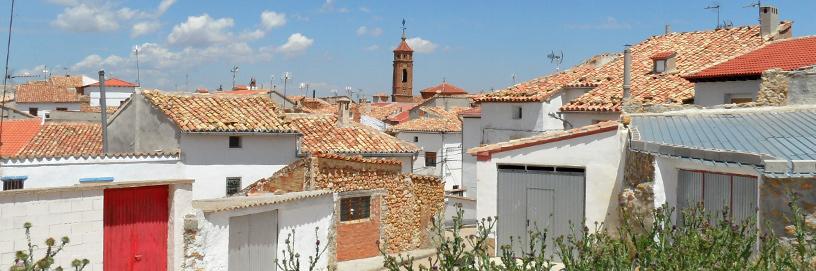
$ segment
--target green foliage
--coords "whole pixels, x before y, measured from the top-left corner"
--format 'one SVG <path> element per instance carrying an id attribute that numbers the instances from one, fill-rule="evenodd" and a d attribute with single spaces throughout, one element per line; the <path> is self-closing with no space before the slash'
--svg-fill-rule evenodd
<path id="1" fill-rule="evenodd" d="M 34 252 L 34 250 L 40 246 L 32 244 L 31 239 L 30 230 L 32 226 L 31 222 L 26 222 L 23 226 L 25 229 L 28 251 L 17 251 L 15 257 L 15 264 L 8 270 L 13 271 L 46 271 L 51 270 L 55 262 L 54 257 L 71 241 L 67 236 L 60 239 L 60 244 L 56 244 L 56 240 L 53 238 L 47 238 L 44 243 L 45 247 L 44 257 L 37 259 Z M 76 271 L 83 270 L 89 263 L 89 259 L 74 259 L 71 263 L 71 267 Z M 53 267 L 53 270 L 59 271 L 63 270 L 62 266 Z"/>
<path id="2" fill-rule="evenodd" d="M 496 224 L 497 218 L 483 219 L 478 223 L 475 234 L 467 237 L 461 236 L 463 210 L 458 210 L 451 229 L 444 229 L 440 220 L 434 221 L 431 239 L 436 251 L 434 257 L 429 258 L 427 264 L 415 264 L 413 257 L 387 255 L 381 247 L 380 252 L 385 257 L 384 267 L 389 270 L 513 270 L 553 270 L 553 262 L 560 262 L 565 270 L 777 270 L 816 270 L 816 218 L 809 218 L 794 195 L 789 204 L 793 215 L 789 219 L 790 225 L 786 227 L 786 236 L 778 237 L 772 232 L 759 234 L 756 221 L 752 218 L 745 221 L 732 221 L 729 212 L 714 214 L 706 212 L 700 205 L 678 213 L 679 221 L 673 220 L 675 210 L 665 205 L 646 215 L 621 213 L 622 225 L 613 231 L 597 223 L 592 231 L 587 227 L 572 227 L 571 235 L 555 237 L 556 250 L 554 259 L 543 253 L 547 248 L 547 233 L 534 230 L 528 232 L 530 242 L 522 249 L 519 237 L 511 238 L 511 244 L 500 244 L 498 258 L 490 256 L 489 238 Z"/>
<path id="3" fill-rule="evenodd" d="M 282 250 L 283 259 L 275 259 L 278 270 L 287 271 L 297 271 L 301 270 L 301 263 L 300 259 L 301 257 L 300 253 L 296 252 L 294 247 L 296 238 L 294 228 L 291 233 L 287 235 L 285 242 L 286 248 Z M 328 248 L 328 244 L 324 245 L 321 249 L 319 236 L 318 232 L 319 228 L 315 227 L 315 236 L 316 238 L 314 255 L 308 257 L 308 261 L 307 261 L 310 271 L 316 270 L 316 266 L 320 258 Z M 328 243 L 332 243 L 330 239 Z"/>

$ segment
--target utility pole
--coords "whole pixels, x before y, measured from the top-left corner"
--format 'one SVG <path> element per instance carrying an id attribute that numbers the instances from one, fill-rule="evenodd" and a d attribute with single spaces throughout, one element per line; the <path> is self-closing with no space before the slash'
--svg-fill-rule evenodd
<path id="1" fill-rule="evenodd" d="M 140 73 L 139 56 L 139 49 L 137 45 L 134 50 L 135 52 L 136 61 L 137 73 L 137 85 L 141 87 L 140 77 Z"/>
<path id="2" fill-rule="evenodd" d="M 108 154 L 108 148 L 107 115 L 106 99 L 105 90 L 105 74 L 104 70 L 99 70 L 98 74 L 99 76 L 100 99 L 101 117 L 102 132 L 103 146 L 103 154 Z"/>
<path id="3" fill-rule="evenodd" d="M 283 75 L 284 85 L 284 97 L 287 98 L 287 90 L 288 80 L 292 79 L 291 78 L 291 74 L 289 72 L 285 72 Z M 284 103 L 283 108 L 286 109 L 286 103 Z"/>
<path id="4" fill-rule="evenodd" d="M 233 76 L 232 77 L 232 89 L 230 90 L 234 90 L 235 88 L 236 82 L 235 84 L 236 78 L 236 76 L 238 72 L 239 68 L 237 65 L 233 65 L 235 66 L 229 71 L 231 72 Z"/>

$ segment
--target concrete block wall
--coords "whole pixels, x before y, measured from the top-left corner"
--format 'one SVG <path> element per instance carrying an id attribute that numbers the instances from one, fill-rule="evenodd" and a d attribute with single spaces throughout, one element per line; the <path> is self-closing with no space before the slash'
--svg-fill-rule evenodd
<path id="1" fill-rule="evenodd" d="M 59 265 L 68 270 L 73 259 L 77 258 L 90 260 L 90 264 L 85 270 L 102 270 L 103 252 L 103 190 L 65 191 L 58 191 L 51 192 L 22 192 L 0 196 L 0 270 L 8 270 L 14 262 L 16 251 L 28 249 L 23 223 L 27 222 L 32 223 L 31 234 L 32 243 L 40 246 L 34 253 L 37 260 L 43 255 L 45 247 L 44 242 L 48 237 L 52 237 L 58 241 L 64 236 L 69 237 L 70 243 L 55 257 L 55 266 Z"/>

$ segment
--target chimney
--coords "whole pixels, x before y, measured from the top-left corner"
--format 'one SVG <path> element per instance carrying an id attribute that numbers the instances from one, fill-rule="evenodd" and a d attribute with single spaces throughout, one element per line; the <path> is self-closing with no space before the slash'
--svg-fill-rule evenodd
<path id="1" fill-rule="evenodd" d="M 664 34 L 669 34 L 673 31 L 671 31 L 671 26 L 670 24 L 666 24 L 664 30 Z"/>
<path id="2" fill-rule="evenodd" d="M 630 98 L 631 92 L 630 94 L 631 88 L 631 65 L 632 67 L 631 52 L 630 45 L 625 45 L 624 56 L 624 63 L 623 86 L 623 98 L 624 102 Z"/>
<path id="3" fill-rule="evenodd" d="M 350 114 L 349 106 L 351 102 L 352 101 L 347 98 L 344 97 L 337 100 L 338 108 L 338 113 L 339 115 L 337 121 L 337 126 L 342 127 L 344 127 L 348 125 L 351 117 Z"/>
<path id="4" fill-rule="evenodd" d="M 778 10 L 775 6 L 762 6 L 759 8 L 760 16 L 760 31 L 762 37 L 767 37 L 776 33 L 780 24 Z"/>
<path id="5" fill-rule="evenodd" d="M 108 147 L 107 124 L 107 113 L 105 89 L 105 74 L 104 70 L 99 70 L 98 74 L 99 76 L 100 106 L 101 110 L 101 126 L 102 130 L 103 150 L 103 154 L 108 154 Z"/>

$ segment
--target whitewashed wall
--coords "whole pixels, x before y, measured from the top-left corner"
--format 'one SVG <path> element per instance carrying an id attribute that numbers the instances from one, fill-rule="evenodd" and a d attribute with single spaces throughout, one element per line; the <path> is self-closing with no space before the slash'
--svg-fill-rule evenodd
<path id="1" fill-rule="evenodd" d="M 278 135 L 242 136 L 241 148 L 229 148 L 228 141 L 228 136 L 210 135 L 195 135 L 183 134 L 181 138 L 182 159 L 185 165 L 183 176 L 197 180 L 194 185 L 195 199 L 214 198 L 226 196 L 226 177 L 241 177 L 242 188 L 260 179 L 272 176 L 276 172 L 296 159 L 296 153 L 297 135 Z"/>
<path id="2" fill-rule="evenodd" d="M 701 82 L 695 83 L 695 87 L 694 104 L 709 107 L 726 103 L 726 97 L 731 94 L 746 94 L 751 96 L 754 101 L 760 88 L 761 80 L 747 80 L 743 81 L 731 81 L 709 82 Z"/>
<path id="3" fill-rule="evenodd" d="M 562 120 L 551 117 L 547 114 L 559 112 L 562 102 L 561 95 L 557 94 L 547 102 L 542 103 L 538 102 L 524 103 L 482 103 L 481 107 L 482 109 L 481 128 L 483 131 L 483 136 L 482 143 L 489 144 L 530 136 L 546 130 L 559 130 L 564 128 Z M 513 109 L 517 106 L 521 106 L 523 111 L 521 119 L 513 119 Z"/>
<path id="4" fill-rule="evenodd" d="M 203 214 L 199 212 L 199 232 L 196 243 L 201 245 L 202 254 L 205 256 L 201 262 L 203 270 L 210 270 L 214 271 L 227 270 L 228 266 L 229 236 L 229 221 L 230 217 L 273 211 L 277 211 L 278 225 L 270 225 L 270 229 L 278 228 L 278 257 L 284 257 L 280 251 L 286 247 L 285 242 L 288 234 L 295 230 L 295 251 L 301 253 L 301 261 L 312 255 L 315 248 L 316 237 L 320 239 L 321 247 L 329 244 L 328 239 L 329 234 L 333 232 L 332 228 L 334 200 L 332 194 L 327 194 L 319 197 L 290 201 L 285 203 Z M 329 251 L 321 258 L 317 267 L 325 269 L 329 262 Z M 308 265 L 302 265 L 302 270 L 307 270 Z M 315 235 L 315 227 L 320 228 Z"/>
<path id="5" fill-rule="evenodd" d="M 573 126 L 564 127 L 568 129 L 577 128 L 593 124 L 598 121 L 617 120 L 620 118 L 620 113 L 616 112 L 565 112 L 561 114 L 567 122 Z"/>
<path id="6" fill-rule="evenodd" d="M 480 124 L 481 118 L 467 117 L 463 117 L 462 148 L 462 168 L 461 173 L 463 186 L 466 190 L 464 194 L 466 197 L 475 198 L 477 195 L 477 185 L 476 178 L 477 174 L 476 159 L 474 156 L 467 154 L 468 149 L 480 146 L 481 136 Z"/>
<path id="7" fill-rule="evenodd" d="M 66 108 L 67 111 L 80 111 L 80 103 L 75 103 L 16 103 L 16 109 L 28 113 L 30 108 L 37 108 L 38 110 L 37 115 L 42 118 L 45 118 L 45 114 L 50 112 L 57 111 L 56 108 Z"/>
<path id="8" fill-rule="evenodd" d="M 178 157 L 83 157 L 49 158 L 10 160 L 3 160 L 0 164 L 3 168 L 0 175 L 5 176 L 28 176 L 23 188 L 36 188 L 69 186 L 79 184 L 79 178 L 108 177 L 114 177 L 114 182 L 163 179 L 179 179 L 184 178 L 183 166 Z"/>
<path id="9" fill-rule="evenodd" d="M 103 271 L 103 207 L 104 187 L 62 188 L 52 189 L 19 190 L 0 192 L 0 270 L 8 270 L 15 258 L 15 251 L 28 249 L 23 223 L 32 222 L 31 235 L 32 241 L 41 247 L 34 252 L 38 258 L 45 252 L 42 243 L 46 238 L 52 237 L 58 240 L 67 235 L 71 241 L 55 258 L 55 265 L 61 265 L 69 271 L 71 260 L 86 258 L 91 262 L 85 270 L 92 271 Z M 168 225 L 168 264 L 171 270 L 180 270 L 183 254 L 182 246 L 183 222 L 182 215 L 191 211 L 191 184 L 172 184 L 170 188 L 171 207 Z"/>
<path id="10" fill-rule="evenodd" d="M 608 226 L 615 227 L 617 214 L 613 211 L 617 203 L 617 197 L 622 188 L 624 142 L 626 138 L 625 130 L 607 132 L 513 150 L 492 154 L 492 159 L 485 161 L 478 161 L 478 185 L 477 218 L 483 218 L 497 215 L 497 164 L 516 164 L 550 166 L 568 166 L 585 168 L 586 176 L 586 200 L 585 211 L 586 225 L 590 226 L 597 222 L 605 222 Z"/>
<path id="11" fill-rule="evenodd" d="M 117 106 L 136 92 L 135 87 L 113 87 L 107 86 L 105 89 L 106 106 Z M 100 106 L 100 93 L 99 86 L 89 86 L 84 88 L 85 95 L 88 95 L 90 98 L 90 106 Z"/>
<path id="12" fill-rule="evenodd" d="M 414 170 L 425 168 L 425 152 L 436 152 L 437 158 L 437 165 L 434 171 L 436 176 L 440 176 L 445 183 L 445 189 L 452 189 L 453 185 L 462 185 L 462 154 L 461 133 L 434 133 L 412 132 L 400 132 L 395 136 L 401 140 L 413 143 L 421 149 L 421 151 L 413 165 Z M 417 137 L 418 142 L 414 142 L 414 137 Z"/>

